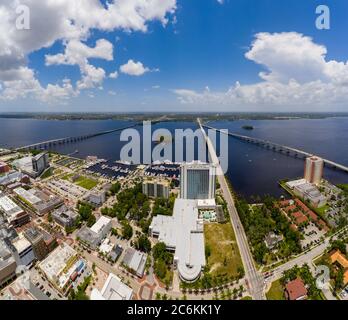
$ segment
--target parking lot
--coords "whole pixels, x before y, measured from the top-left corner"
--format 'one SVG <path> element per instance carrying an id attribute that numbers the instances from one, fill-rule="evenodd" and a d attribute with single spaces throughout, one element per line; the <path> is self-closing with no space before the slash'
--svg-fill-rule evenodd
<path id="1" fill-rule="evenodd" d="M 301 245 L 303 249 L 306 249 L 310 247 L 315 244 L 320 242 L 320 238 L 325 236 L 325 231 L 323 230 L 319 230 L 319 229 L 314 223 L 310 223 L 301 233 L 303 234 L 304 238 L 305 239 L 301 240 Z"/>
<path id="2" fill-rule="evenodd" d="M 39 274 L 38 269 L 37 271 L 34 267 L 30 272 L 30 276 L 32 283 L 50 299 L 52 300 L 56 299 L 63 300 L 67 298 L 60 293 L 59 293 L 45 277 Z"/>

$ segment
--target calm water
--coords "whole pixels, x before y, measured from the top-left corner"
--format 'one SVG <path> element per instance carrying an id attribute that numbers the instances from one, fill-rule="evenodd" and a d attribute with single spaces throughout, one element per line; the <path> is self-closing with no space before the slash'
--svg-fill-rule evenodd
<path id="1" fill-rule="evenodd" d="M 279 120 L 237 121 L 233 122 L 227 121 L 211 122 L 210 125 L 219 128 L 227 129 L 230 131 L 265 139 L 304 150 L 324 157 L 342 164 L 348 165 L 348 118 L 330 118 L 317 120 Z M 229 168 L 228 175 L 231 180 L 236 191 L 249 198 L 253 195 L 271 194 L 278 197 L 282 192 L 276 182 L 283 178 L 295 178 L 303 175 L 304 160 L 297 159 L 239 141 L 233 138 L 229 138 Z M 123 127 L 132 122 L 118 121 L 51 121 L 26 119 L 0 119 L 0 147 L 16 147 L 46 140 L 70 136 L 75 136 Z M 76 150 L 80 152 L 74 156 L 83 158 L 89 155 L 96 155 L 101 158 L 119 160 L 120 151 L 125 142 L 120 142 L 120 132 L 114 133 L 67 145 L 57 146 L 55 150 L 68 155 Z M 196 123 L 186 122 L 166 122 L 153 125 L 153 130 L 160 128 L 165 128 L 172 132 L 176 129 L 197 128 Z M 324 172 L 326 178 L 334 183 L 348 183 L 348 174 L 326 168 Z M 252 125 L 255 130 L 249 131 L 242 129 L 242 125 Z M 140 134 L 143 129 L 139 127 Z"/>

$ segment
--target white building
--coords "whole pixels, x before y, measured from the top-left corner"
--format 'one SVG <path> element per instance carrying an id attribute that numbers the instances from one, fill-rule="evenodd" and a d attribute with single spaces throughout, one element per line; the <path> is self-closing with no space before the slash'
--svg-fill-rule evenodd
<path id="1" fill-rule="evenodd" d="M 133 290 L 122 282 L 121 279 L 114 274 L 110 273 L 101 291 L 98 291 L 100 290 L 94 288 L 91 293 L 91 300 L 131 300 L 133 296 Z"/>
<path id="2" fill-rule="evenodd" d="M 323 195 L 320 192 L 317 187 L 313 184 L 309 183 L 304 179 L 299 179 L 301 180 L 296 180 L 287 182 L 286 185 L 288 188 L 292 190 L 295 195 L 301 198 L 306 201 L 309 201 L 312 206 L 316 208 L 319 208 L 323 206 L 327 203 L 327 198 Z"/>
<path id="3" fill-rule="evenodd" d="M 309 201 L 312 206 L 316 208 L 319 208 L 324 206 L 327 202 L 327 198 L 323 195 L 320 192 L 315 186 L 315 185 L 308 183 L 307 183 L 300 185 L 296 186 L 293 190 L 294 194 L 302 198 L 307 201 Z"/>
<path id="4" fill-rule="evenodd" d="M 196 200 L 176 199 L 173 212 L 173 216 L 165 216 L 159 215 L 154 217 L 149 229 L 151 236 L 158 237 L 159 242 L 164 242 L 169 250 L 174 252 L 174 265 L 178 270 L 180 278 L 186 282 L 195 282 L 199 277 L 206 264 L 205 255 L 203 224 L 203 220 L 198 218 L 198 206 Z"/>
<path id="5" fill-rule="evenodd" d="M 70 246 L 63 242 L 44 260 L 39 264 L 39 268 L 43 271 L 49 281 L 61 292 L 65 292 L 68 287 L 70 283 L 71 277 L 76 271 L 78 268 L 79 263 L 78 256 L 77 252 Z"/>
<path id="6" fill-rule="evenodd" d="M 136 250 L 132 248 L 128 248 L 126 251 L 125 255 L 122 262 L 125 266 L 134 271 L 137 276 L 141 278 L 143 277 L 145 271 L 147 256 L 148 255 L 140 251 Z"/>
<path id="7" fill-rule="evenodd" d="M 110 231 L 112 227 L 112 221 L 111 219 L 104 216 L 101 216 L 98 220 L 90 229 L 97 234 L 102 238 L 105 238 L 106 236 Z"/>
<path id="8" fill-rule="evenodd" d="M 4 214 L 6 219 L 9 223 L 15 227 L 18 227 L 30 221 L 30 216 L 11 199 L 7 196 L 4 196 L 0 191 L 0 212 Z"/>
<path id="9" fill-rule="evenodd" d="M 189 199 L 193 200 L 198 199 L 215 199 L 216 183 L 216 166 L 212 164 L 208 164 L 197 161 L 192 162 L 181 165 L 180 182 L 180 198 L 185 199 Z"/>
<path id="10" fill-rule="evenodd" d="M 306 181 L 310 183 L 319 184 L 321 181 L 323 173 L 324 162 L 322 158 L 317 157 L 313 156 L 314 157 L 309 157 L 306 159 L 304 177 Z"/>
<path id="11" fill-rule="evenodd" d="M 93 249 L 95 249 L 100 245 L 102 241 L 107 235 L 110 231 L 112 227 L 112 221 L 111 219 L 104 216 L 101 216 L 97 222 L 90 228 L 86 226 L 82 228 L 78 231 L 77 236 L 82 242 Z"/>
<path id="12" fill-rule="evenodd" d="M 14 253 L 14 256 L 18 265 L 30 266 L 36 259 L 34 251 L 32 246 L 30 242 L 25 238 L 23 234 L 20 234 L 19 237 L 12 242 L 13 245 L 16 250 Z"/>

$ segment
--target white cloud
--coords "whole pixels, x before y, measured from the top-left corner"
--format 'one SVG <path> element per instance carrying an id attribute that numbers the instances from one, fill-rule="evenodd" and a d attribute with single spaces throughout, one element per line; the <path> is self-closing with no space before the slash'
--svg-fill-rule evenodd
<path id="1" fill-rule="evenodd" d="M 146 67 L 140 62 L 136 62 L 131 59 L 127 62 L 127 63 L 121 66 L 120 67 L 120 72 L 121 72 L 128 75 L 135 76 L 140 76 L 150 71 L 150 69 Z"/>
<path id="2" fill-rule="evenodd" d="M 77 95 L 79 89 L 97 85 L 105 78 L 105 71 L 89 64 L 88 58 L 98 58 L 112 61 L 112 44 L 106 40 L 98 40 L 94 49 L 84 43 L 90 38 L 91 30 L 112 31 L 118 29 L 129 31 L 135 31 L 146 32 L 148 28 L 148 23 L 155 20 L 160 21 L 165 26 L 168 22 L 168 16 L 174 13 L 176 9 L 176 0 L 110 0 L 105 7 L 100 0 L 1 0 L 0 9 L 0 99 L 14 99 L 31 95 L 39 99 L 45 96 L 44 92 L 56 92 L 58 96 Z M 28 68 L 27 63 L 27 58 L 29 54 L 43 48 L 48 48 L 58 41 L 62 41 L 65 48 L 65 52 L 47 56 L 46 61 L 47 66 L 55 64 L 79 65 L 81 72 L 81 80 L 76 84 L 77 88 L 72 91 L 70 87 L 63 83 L 62 85 L 52 84 L 43 88 L 36 77 L 35 71 Z M 27 5 L 30 9 L 30 30 L 17 30 L 15 22 L 17 17 L 15 8 L 20 4 Z"/>
<path id="3" fill-rule="evenodd" d="M 107 94 L 114 96 L 117 94 L 115 91 L 111 90 L 107 92 L 109 93 Z"/>
<path id="4" fill-rule="evenodd" d="M 48 55 L 45 56 L 46 61 L 46 65 L 62 64 L 71 65 L 79 65 L 79 66 L 87 64 L 87 60 L 90 58 L 96 58 L 103 59 L 109 61 L 113 60 L 113 46 L 108 40 L 102 39 L 97 40 L 95 47 L 90 47 L 83 43 L 75 39 L 70 41 L 66 45 L 64 54 Z"/>
<path id="5" fill-rule="evenodd" d="M 114 72 L 113 72 L 109 74 L 109 78 L 113 79 L 117 79 L 118 77 L 118 72 L 116 71 Z"/>
<path id="6" fill-rule="evenodd" d="M 249 51 L 245 54 L 246 58 L 263 66 L 267 70 L 260 73 L 261 81 L 254 84 L 242 85 L 238 82 L 225 92 L 211 92 L 208 87 L 202 92 L 186 89 L 180 89 L 174 90 L 181 102 L 185 104 L 206 105 L 222 105 L 227 107 L 257 109 L 289 107 L 297 108 L 310 108 L 314 110 L 323 106 L 327 107 L 336 104 L 343 104 L 348 102 L 348 62 L 327 61 L 326 56 L 327 51 L 326 47 L 314 43 L 312 39 L 296 32 L 287 33 L 258 33 Z"/>

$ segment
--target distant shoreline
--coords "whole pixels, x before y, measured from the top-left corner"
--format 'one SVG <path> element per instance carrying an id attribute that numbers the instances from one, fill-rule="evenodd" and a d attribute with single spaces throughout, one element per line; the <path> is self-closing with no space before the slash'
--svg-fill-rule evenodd
<path id="1" fill-rule="evenodd" d="M 144 121 L 146 120 L 158 122 L 179 121 L 196 121 L 197 117 L 199 117 L 204 121 L 216 121 L 223 120 L 227 121 L 248 120 L 288 120 L 311 119 L 321 119 L 337 117 L 348 117 L 348 113 L 331 112 L 325 113 L 265 113 L 239 112 L 233 113 L 185 113 L 169 114 L 159 113 L 114 113 L 26 113 L 0 113 L 0 119 L 26 119 L 49 120 L 58 120 L 62 121 L 71 120 L 112 120 L 135 121 Z"/>

